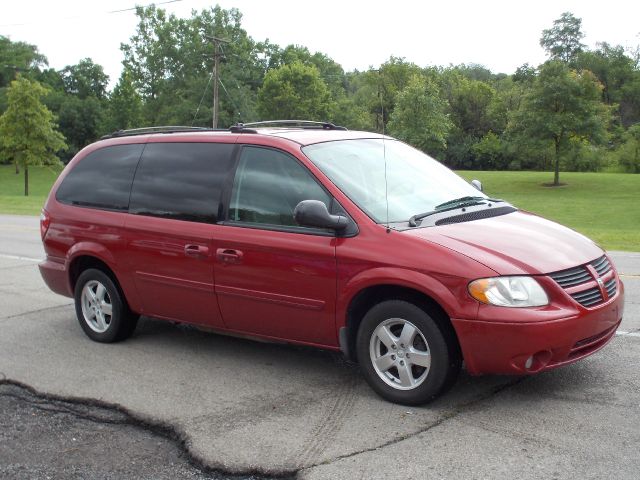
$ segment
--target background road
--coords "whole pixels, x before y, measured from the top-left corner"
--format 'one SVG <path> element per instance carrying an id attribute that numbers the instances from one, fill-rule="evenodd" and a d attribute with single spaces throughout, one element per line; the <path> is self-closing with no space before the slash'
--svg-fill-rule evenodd
<path id="1" fill-rule="evenodd" d="M 111 412 L 114 406 L 134 424 L 168 433 L 189 453 L 179 458 L 229 472 L 296 473 L 299 478 L 515 478 L 638 478 L 640 433 L 640 259 L 640 253 L 611 253 L 627 287 L 626 312 L 618 334 L 606 349 L 577 364 L 531 377 L 470 377 L 463 373 L 453 390 L 442 399 L 421 408 L 407 408 L 382 401 L 367 387 L 356 368 L 345 364 L 337 354 L 310 349 L 258 343 L 200 332 L 191 328 L 144 318 L 132 339 L 112 346 L 88 341 L 77 324 L 71 300 L 53 294 L 44 286 L 36 267 L 42 255 L 37 218 L 0 215 L 0 381 L 0 398 L 8 389 L 30 397 L 5 404 L 14 411 L 28 412 L 34 402 L 46 402 L 41 394 L 56 395 L 59 401 L 72 398 L 76 404 L 98 403 Z M 27 467 L 18 442 L 19 434 L 0 433 L 0 476 Z M 84 455 L 63 455 L 72 470 L 90 478 L 107 478 L 111 464 L 87 465 Z M 154 458 L 144 441 L 123 441 L 128 454 Z M 125 438 L 135 434 L 130 424 L 112 426 Z M 35 388 L 34 394 L 6 384 L 7 379 Z M 172 459 L 170 447 L 158 447 L 158 457 Z M 43 429 L 25 429 L 21 435 L 35 435 Z M 8 422 L 19 430 L 21 421 Z M 57 421 L 55 415 L 42 421 Z"/>

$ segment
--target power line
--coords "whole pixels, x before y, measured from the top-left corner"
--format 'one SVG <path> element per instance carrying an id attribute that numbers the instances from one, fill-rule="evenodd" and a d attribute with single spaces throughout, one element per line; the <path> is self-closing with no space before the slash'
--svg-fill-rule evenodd
<path id="1" fill-rule="evenodd" d="M 235 109 L 235 110 L 240 118 L 242 117 L 242 113 L 235 102 L 234 101 L 232 97 L 229 93 L 221 79 L 220 78 L 220 83 L 228 97 Z"/>
<path id="2" fill-rule="evenodd" d="M 203 101 L 206 93 L 211 82 L 211 80 L 213 76 L 213 72 L 212 72 L 209 77 L 208 81 L 203 91 L 203 94 L 199 103 L 196 111 L 192 120 L 192 123 L 191 125 L 192 127 L 198 114 Z"/>
<path id="3" fill-rule="evenodd" d="M 94 17 L 98 15 L 108 15 L 127 12 L 136 10 L 139 7 L 145 8 L 158 5 L 162 5 L 180 2 L 184 0 L 166 0 L 161 2 L 155 2 L 144 5 L 138 5 L 128 8 L 94 13 L 90 13 L 83 15 L 79 15 L 64 17 L 50 18 L 29 22 L 6 24 L 0 24 L 0 28 L 36 25 L 45 23 L 50 24 L 51 22 L 69 20 L 74 20 L 91 17 Z"/>

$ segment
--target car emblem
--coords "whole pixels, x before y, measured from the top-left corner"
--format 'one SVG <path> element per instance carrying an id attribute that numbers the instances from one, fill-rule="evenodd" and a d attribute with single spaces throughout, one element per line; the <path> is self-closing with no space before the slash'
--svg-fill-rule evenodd
<path id="1" fill-rule="evenodd" d="M 596 280 L 599 286 L 602 287 L 604 286 L 604 283 L 601 278 L 597 278 Z"/>

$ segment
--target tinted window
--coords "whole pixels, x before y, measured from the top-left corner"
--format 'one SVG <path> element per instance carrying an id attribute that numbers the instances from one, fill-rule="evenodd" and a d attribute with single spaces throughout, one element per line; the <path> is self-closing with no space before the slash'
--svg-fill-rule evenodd
<path id="1" fill-rule="evenodd" d="M 230 220 L 251 223 L 288 226 L 298 226 L 293 217 L 293 211 L 301 200 L 313 199 L 322 201 L 329 207 L 331 198 L 319 185 L 308 171 L 292 157 L 276 150 L 246 146 L 243 150 L 234 180 L 229 213 Z"/>
<path id="2" fill-rule="evenodd" d="M 223 184 L 232 166 L 232 152 L 235 145 L 212 143 L 153 143 L 146 146 L 140 165 L 136 173 L 131 196 L 130 213 L 201 222 L 213 223 L 217 221 Z"/>
<path id="3" fill-rule="evenodd" d="M 64 203 L 105 209 L 126 211 L 128 207 L 132 181 L 136 167 L 144 146 L 139 144 L 106 147 L 95 151 L 78 162 L 66 176 L 56 193 L 57 200 Z"/>

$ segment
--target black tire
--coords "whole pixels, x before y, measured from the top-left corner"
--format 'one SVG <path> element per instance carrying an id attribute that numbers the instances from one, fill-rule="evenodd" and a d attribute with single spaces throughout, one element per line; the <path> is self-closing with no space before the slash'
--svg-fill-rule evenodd
<path id="1" fill-rule="evenodd" d="M 105 343 L 111 343 L 123 340 L 131 336 L 136 327 L 139 316 L 130 311 L 122 293 L 110 276 L 97 269 L 87 269 L 81 273 L 76 283 L 74 292 L 76 315 L 83 330 L 88 337 L 95 341 Z M 105 289 L 102 302 L 92 301 L 88 298 L 92 294 L 88 292 L 83 301 L 83 291 L 86 287 L 95 295 L 100 285 Z M 100 311 L 96 312 L 95 307 L 97 303 L 101 303 Z M 110 314 L 104 313 L 110 310 Z M 83 309 L 83 302 L 86 313 Z"/>
<path id="2" fill-rule="evenodd" d="M 356 339 L 356 349 L 358 360 L 365 378 L 374 391 L 387 400 L 396 403 L 408 405 L 417 405 L 427 403 L 443 393 L 454 384 L 461 367 L 461 358 L 457 341 L 450 330 L 436 320 L 440 318 L 414 304 L 404 300 L 389 300 L 377 304 L 368 311 L 361 322 Z M 411 345 L 401 345 L 401 334 L 405 326 L 416 331 L 415 336 L 411 337 Z M 392 345 L 388 349 L 380 335 L 385 327 L 392 335 L 386 338 Z M 385 359 L 387 363 L 383 366 L 376 368 L 372 356 L 381 360 Z M 427 366 L 418 365 L 410 362 L 425 362 L 428 356 L 431 363 Z M 407 377 L 416 382 L 415 386 L 410 382 Z M 402 378 L 401 369 L 406 369 Z M 414 356 L 410 360 L 408 353 Z"/>

